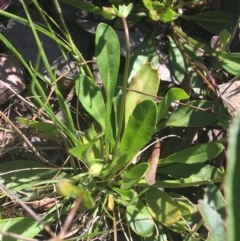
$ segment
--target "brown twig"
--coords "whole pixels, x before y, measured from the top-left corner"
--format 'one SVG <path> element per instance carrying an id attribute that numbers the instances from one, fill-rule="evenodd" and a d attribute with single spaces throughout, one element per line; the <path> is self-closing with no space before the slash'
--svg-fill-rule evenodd
<path id="1" fill-rule="evenodd" d="M 160 157 L 160 153 L 161 143 L 159 139 L 157 138 L 156 137 L 157 141 L 154 146 L 154 148 L 151 154 L 150 161 L 149 159 L 150 164 L 150 168 L 146 174 L 145 177 L 146 181 L 148 185 L 154 185 L 156 181 L 156 174 L 158 165 L 158 161 Z"/>

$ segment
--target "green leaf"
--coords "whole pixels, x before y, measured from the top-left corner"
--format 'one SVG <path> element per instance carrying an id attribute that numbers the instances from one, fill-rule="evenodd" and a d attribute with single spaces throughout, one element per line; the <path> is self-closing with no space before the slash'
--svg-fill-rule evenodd
<path id="1" fill-rule="evenodd" d="M 84 190 L 83 203 L 84 207 L 86 207 L 88 209 L 93 209 L 95 206 L 95 202 L 91 195 L 91 192 L 87 190 Z"/>
<path id="2" fill-rule="evenodd" d="M 231 53 L 221 52 L 217 52 L 216 54 L 217 58 L 221 61 L 222 65 L 223 68 L 231 74 L 234 75 L 239 75 L 240 73 L 240 53 Z"/>
<path id="3" fill-rule="evenodd" d="M 113 140 L 113 135 L 111 125 L 110 126 L 111 120 L 111 114 L 114 94 L 115 92 L 118 75 L 120 59 L 120 46 L 117 35 L 113 29 L 108 25 L 104 23 L 100 23 L 97 28 L 96 33 L 95 41 L 96 47 L 96 56 L 98 67 L 101 77 L 106 96 L 106 111 L 105 126 L 109 128 L 105 128 L 105 150 L 106 158 L 109 158 L 109 154 L 111 149 L 110 144 Z"/>
<path id="4" fill-rule="evenodd" d="M 167 175 L 168 175 L 173 178 L 178 179 L 191 177 L 192 178 L 197 178 L 200 180 L 212 180 L 223 177 L 224 173 L 214 166 L 206 165 L 206 163 L 188 164 L 183 163 L 179 163 L 177 164 L 164 166 L 158 169 L 157 173 L 161 173 Z"/>
<path id="5" fill-rule="evenodd" d="M 185 18 L 192 20 L 193 20 L 202 27 L 207 30 L 214 34 L 219 35 L 219 34 L 223 29 L 227 29 L 229 33 L 230 32 L 232 31 L 233 22 L 233 15 L 229 13 L 221 11 L 209 11 L 205 12 L 201 12 L 192 16 L 188 16 Z"/>
<path id="6" fill-rule="evenodd" d="M 55 124 L 47 122 L 43 122 L 30 120 L 20 117 L 17 117 L 17 120 L 21 123 L 31 128 L 37 129 L 37 130 L 46 132 L 47 133 L 58 136 L 60 136 L 59 130 L 58 129 Z"/>
<path id="7" fill-rule="evenodd" d="M 114 94 L 116 86 L 117 79 L 120 60 L 120 47 L 119 43 L 118 38 L 115 32 L 110 26 L 103 23 L 100 23 L 97 28 L 96 33 L 96 37 L 95 41 L 96 47 L 96 56 L 98 67 L 102 80 L 107 99 L 112 101 Z"/>
<path id="8" fill-rule="evenodd" d="M 154 227 L 154 223 L 150 214 L 146 207 L 141 201 L 141 200 L 137 198 L 137 199 L 134 203 L 134 205 L 127 205 L 126 216 L 128 222 L 132 230 L 137 234 L 142 237 L 148 237 L 152 235 L 153 233 Z"/>
<path id="9" fill-rule="evenodd" d="M 42 226 L 38 224 L 38 222 L 32 218 L 30 217 L 21 217 L 13 218 L 14 217 L 6 219 L 1 219 L 0 222 L 0 230 L 3 231 L 12 233 L 24 236 L 30 238 L 34 237 L 42 230 Z M 17 240 L 10 237 L 4 236 L 1 233 L 0 238 L 0 240 L 6 241 L 10 241 Z"/>
<path id="10" fill-rule="evenodd" d="M 180 220 L 181 214 L 179 207 L 176 201 L 170 197 L 167 193 L 159 190 L 160 189 L 154 188 L 150 188 L 145 194 L 146 201 L 148 209 L 153 218 L 157 220 L 159 222 L 168 225 L 172 224 Z"/>
<path id="11" fill-rule="evenodd" d="M 225 50 L 227 45 L 229 42 L 231 38 L 231 34 L 225 29 L 223 29 L 219 34 L 219 38 L 221 45 L 221 50 L 225 51 L 223 50 Z"/>
<path id="12" fill-rule="evenodd" d="M 159 77 L 158 70 L 152 68 L 151 63 L 145 63 L 139 70 L 131 82 L 128 88 L 131 89 L 130 91 L 127 92 L 126 100 L 125 113 L 125 125 L 127 125 L 130 114 L 131 115 L 137 104 L 144 100 L 150 99 L 154 98 L 149 96 L 145 95 L 146 94 L 156 96 L 157 94 L 158 89 L 160 81 Z M 132 90 L 138 91 L 144 93 L 142 94 L 131 91 Z"/>
<path id="13" fill-rule="evenodd" d="M 147 144 L 150 140 L 152 135 L 155 133 L 156 127 L 157 108 L 155 103 L 151 100 L 145 100 L 143 101 L 137 105 L 129 119 L 128 123 L 124 132 L 122 139 L 120 143 L 120 152 L 123 153 L 130 150 L 136 150 L 136 153 L 137 152 Z"/>
<path id="14" fill-rule="evenodd" d="M 182 89 L 176 88 L 171 88 L 167 93 L 165 96 L 162 100 L 157 107 L 158 109 L 158 115 L 157 119 L 158 121 L 162 118 L 166 117 L 168 114 L 168 109 L 173 101 L 188 99 L 189 97 Z"/>
<path id="15" fill-rule="evenodd" d="M 83 195 L 82 203 L 81 204 L 85 207 L 89 209 L 92 209 L 95 205 L 95 203 L 92 197 L 91 196 L 91 192 L 87 190 L 84 189 L 82 185 L 78 184 L 80 185 L 77 186 L 70 182 L 65 180 L 62 180 L 57 183 L 57 189 L 60 194 L 64 196 L 69 196 L 73 198 L 77 198 L 78 196 Z"/>
<path id="16" fill-rule="evenodd" d="M 218 212 L 223 220 L 227 219 L 226 218 L 226 211 L 225 206 L 226 208 L 226 203 L 222 194 L 218 187 L 212 183 L 208 183 L 205 189 L 204 202 L 207 203 Z"/>
<path id="17" fill-rule="evenodd" d="M 91 159 L 91 157 L 90 153 L 92 150 L 95 144 L 100 138 L 104 133 L 100 133 L 99 135 L 94 136 L 90 142 L 84 145 L 80 146 L 74 147 L 68 150 L 69 153 L 78 158 L 82 158 L 87 165 L 89 166 L 93 164 L 94 163 L 92 159 L 96 157 L 94 156 L 93 155 Z"/>
<path id="18" fill-rule="evenodd" d="M 100 125 L 104 130 L 105 128 L 105 118 L 106 114 L 105 105 L 102 95 L 101 91 L 100 91 L 99 87 L 94 80 L 85 75 L 80 75 L 78 79 L 76 79 L 75 83 L 76 93 L 79 99 L 79 100 L 83 106 L 88 112 Z"/>
<path id="19" fill-rule="evenodd" d="M 198 208 L 202 216 L 206 227 L 209 231 L 209 239 L 212 241 L 226 241 L 227 239 L 226 234 L 226 230 L 224 220 L 223 221 L 221 217 L 217 212 L 217 211 L 212 208 L 209 204 L 202 202 L 198 205 Z"/>
<path id="20" fill-rule="evenodd" d="M 36 184 L 37 184 L 41 181 L 45 180 L 49 182 L 55 177 L 57 181 L 57 179 L 56 175 L 58 174 L 59 170 L 55 169 L 52 168 L 39 162 L 20 160 L 16 161 L 12 161 L 0 164 L 0 171 L 1 169 L 0 178 L 0 183 L 4 184 L 6 187 L 11 189 L 11 191 L 18 191 L 28 187 L 32 188 L 34 191 L 36 188 Z M 58 176 L 59 178 L 65 176 L 65 172 L 63 172 Z"/>
<path id="21" fill-rule="evenodd" d="M 130 13 L 132 9 L 133 5 L 132 3 L 128 4 L 127 6 L 123 4 L 124 5 L 119 5 L 118 7 L 120 8 L 118 9 L 113 6 L 114 9 L 119 18 L 127 18 L 127 17 Z"/>
<path id="22" fill-rule="evenodd" d="M 186 60 L 186 58 L 184 58 L 181 52 L 171 37 L 169 37 L 169 58 L 171 62 L 171 67 L 175 77 L 178 81 L 181 84 L 186 74 L 186 72 L 188 64 Z"/>
<path id="23" fill-rule="evenodd" d="M 215 102 L 203 100 L 197 100 L 188 103 L 189 106 L 182 106 L 180 107 L 171 114 L 167 119 L 160 123 L 160 124 L 157 129 L 160 130 L 170 126 L 173 127 L 196 127 L 205 126 L 212 123 L 217 120 L 218 116 L 218 110 L 221 106 Z M 213 111 L 207 111 L 208 107 L 209 108 L 213 109 Z M 193 106 L 195 107 L 190 107 Z M 205 110 L 200 110 L 203 109 Z"/>
<path id="24" fill-rule="evenodd" d="M 120 170 L 125 168 L 128 163 L 130 163 L 138 151 L 136 150 L 130 150 L 123 153 L 122 153 L 117 156 L 116 157 L 111 164 L 111 168 L 109 170 L 110 173 L 108 179 L 114 178 L 115 174 Z"/>
<path id="25" fill-rule="evenodd" d="M 82 1 L 70 0 L 59 0 L 66 3 L 77 8 L 96 14 L 102 15 L 102 12 L 103 10 L 95 5 L 92 4 L 87 2 Z"/>
<path id="26" fill-rule="evenodd" d="M 195 205 L 192 203 L 185 197 L 175 193 L 169 193 L 169 195 L 177 201 L 181 214 L 181 219 L 177 222 L 171 225 L 168 225 L 168 228 L 176 232 L 182 233 L 188 231 L 189 233 L 191 229 L 190 228 L 194 225 L 199 222 L 201 217 Z M 185 201 L 180 201 L 183 200 Z"/>
<path id="27" fill-rule="evenodd" d="M 174 11 L 170 8 L 167 9 L 159 14 L 160 18 L 159 17 L 160 21 L 161 21 L 165 23 L 172 21 L 178 18 L 179 15 Z"/>
<path id="28" fill-rule="evenodd" d="M 240 184 L 240 174 L 239 176 L 240 168 L 240 161 L 239 163 L 240 157 L 240 111 L 238 111 L 236 117 L 233 121 L 232 125 L 230 126 L 229 137 L 229 142 L 227 154 L 227 166 L 226 177 L 224 185 L 225 195 L 227 206 L 227 215 L 228 213 L 227 224 L 228 229 L 227 236 L 229 238 L 225 239 L 231 241 L 236 240 L 240 237 L 240 231 L 239 227 L 240 219 L 239 211 L 240 195 L 239 182 Z"/>
<path id="29" fill-rule="evenodd" d="M 189 163 L 187 164 L 201 163 L 205 162 L 217 156 L 223 151 L 224 147 L 222 144 L 218 143 L 206 143 L 204 144 L 200 144 L 200 145 L 184 149 L 171 155 L 159 160 L 159 166 L 164 166 L 169 164 L 178 163 Z"/>
<path id="30" fill-rule="evenodd" d="M 114 191 L 120 195 L 121 199 L 125 201 L 129 201 L 136 197 L 136 193 L 132 190 L 123 190 L 119 188 L 113 187 L 111 187 L 113 191 Z"/>
<path id="31" fill-rule="evenodd" d="M 121 189 L 125 190 L 128 189 L 129 189 L 137 183 L 146 173 L 149 169 L 150 166 L 149 163 L 141 163 L 131 168 L 130 171 L 126 172 L 123 176 L 122 180 Z"/>

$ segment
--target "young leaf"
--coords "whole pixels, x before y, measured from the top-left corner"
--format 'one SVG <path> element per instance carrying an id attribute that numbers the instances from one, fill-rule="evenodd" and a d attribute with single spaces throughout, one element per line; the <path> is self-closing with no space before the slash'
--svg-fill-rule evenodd
<path id="1" fill-rule="evenodd" d="M 126 100 L 125 115 L 125 125 L 127 125 L 128 120 L 130 115 L 131 115 L 137 104 L 144 100 L 148 99 L 152 99 L 154 98 L 143 94 L 147 94 L 156 96 L 157 94 L 158 89 L 160 81 L 157 69 L 153 69 L 151 65 L 152 64 L 148 62 L 141 67 L 131 82 L 128 88 L 134 90 L 144 93 L 142 94 L 138 93 L 131 91 L 131 90 L 127 92 Z"/>
<path id="2" fill-rule="evenodd" d="M 150 166 L 149 163 L 141 163 L 131 168 L 130 171 L 129 171 L 123 175 L 122 183 L 121 185 L 121 189 L 126 190 L 126 189 L 130 189 L 133 186 L 145 175 L 148 170 Z"/>
<path id="3" fill-rule="evenodd" d="M 150 188 L 145 194 L 146 201 L 147 203 L 147 207 L 149 211 L 153 218 L 157 220 L 159 222 L 168 225 L 172 224 L 180 220 L 181 214 L 177 202 L 173 199 L 166 193 L 156 188 Z"/>
<path id="4" fill-rule="evenodd" d="M 165 23 L 172 21 L 178 18 L 179 15 L 174 11 L 170 8 L 167 8 L 167 9 L 159 14 L 160 15 L 159 17 L 160 21 L 161 21 Z"/>
<path id="5" fill-rule="evenodd" d="M 226 49 L 226 47 L 231 38 L 231 34 L 225 29 L 224 29 L 219 33 L 219 37 L 221 45 L 221 50 L 225 51 Z"/>
<path id="6" fill-rule="evenodd" d="M 162 118 L 166 117 L 168 114 L 168 109 L 173 101 L 188 99 L 189 97 L 182 89 L 178 88 L 171 88 L 167 93 L 165 96 L 162 100 L 157 107 L 158 109 L 158 115 L 157 119 L 158 121 Z"/>
<path id="7" fill-rule="evenodd" d="M 159 166 L 164 166 L 169 164 L 178 163 L 187 163 L 189 164 L 194 163 L 202 163 L 213 158 L 217 156 L 222 152 L 224 148 L 222 144 L 218 143 L 207 143 L 203 144 L 200 144 L 200 145 L 184 149 L 171 155 L 159 160 Z"/>
<path id="8" fill-rule="evenodd" d="M 129 118 L 129 120 L 123 135 L 120 145 L 120 152 L 122 153 L 126 152 L 130 150 L 136 150 L 136 153 L 147 144 L 150 140 L 152 135 L 155 133 L 156 127 L 157 108 L 155 103 L 151 100 L 144 100 L 136 106 L 132 114 Z"/>
<path id="9" fill-rule="evenodd" d="M 239 176 L 240 168 L 240 161 L 239 163 L 240 157 L 240 111 L 238 111 L 237 115 L 232 124 L 230 128 L 229 137 L 229 142 L 227 156 L 227 169 L 225 182 L 224 184 L 225 196 L 227 204 L 227 212 L 228 216 L 227 219 L 227 226 L 228 228 L 227 232 L 227 236 L 229 241 L 236 240 L 240 237 L 240 228 L 239 230 L 240 217 L 239 213 L 240 193 L 239 185 L 240 181 L 240 174 Z"/>
<path id="10" fill-rule="evenodd" d="M 184 106 L 180 107 L 171 114 L 167 119 L 160 123 L 160 124 L 157 129 L 160 130 L 170 126 L 179 127 L 198 127 L 207 125 L 212 123 L 217 120 L 218 116 L 218 110 L 220 106 L 220 105 L 215 102 L 208 101 L 204 100 L 198 100 L 196 101 L 188 102 L 189 106 Z M 213 112 L 209 111 L 206 110 L 209 108 L 213 108 Z M 198 107 L 196 108 L 191 107 L 192 105 L 193 106 Z M 205 111 L 201 110 L 205 108 Z"/>
<path id="11" fill-rule="evenodd" d="M 126 216 L 128 222 L 133 231 L 142 237 L 148 237 L 152 235 L 153 234 L 154 224 L 154 223 L 150 214 L 146 207 L 141 201 L 141 200 L 137 198 L 137 199 L 134 203 L 134 205 L 127 205 Z"/>
<path id="12" fill-rule="evenodd" d="M 76 93 L 80 101 L 83 106 L 94 119 L 100 124 L 104 131 L 105 127 L 105 117 L 106 113 L 104 100 L 103 99 L 102 94 L 98 86 L 93 79 L 92 79 L 85 75 L 80 75 L 78 79 L 77 79 L 75 83 Z"/>
<path id="13" fill-rule="evenodd" d="M 172 71 L 173 71 L 175 77 L 179 83 L 182 83 L 186 73 L 187 67 L 188 66 L 186 58 L 185 59 L 177 46 L 171 37 L 169 37 L 169 58 L 171 62 Z"/>

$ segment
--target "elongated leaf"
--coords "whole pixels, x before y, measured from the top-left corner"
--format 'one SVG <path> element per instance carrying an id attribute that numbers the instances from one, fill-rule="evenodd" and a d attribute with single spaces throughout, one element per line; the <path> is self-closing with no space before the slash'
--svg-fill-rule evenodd
<path id="1" fill-rule="evenodd" d="M 209 204 L 202 202 L 198 205 L 198 206 L 200 213 L 201 213 L 206 226 L 209 231 L 209 237 L 211 241 L 226 241 L 226 230 L 224 220 L 223 221 L 221 217 L 217 212 L 217 211 L 212 208 Z"/>
<path id="2" fill-rule="evenodd" d="M 229 137 L 229 146 L 228 151 L 227 168 L 226 177 L 224 185 L 224 188 L 226 196 L 225 196 L 227 204 L 227 215 L 228 213 L 227 221 L 227 225 L 228 229 L 227 232 L 227 236 L 229 241 L 237 240 L 240 236 L 240 231 L 239 227 L 240 219 L 239 213 L 240 193 L 239 185 L 240 181 L 240 174 L 239 176 L 240 168 L 240 161 L 239 163 L 240 157 L 240 111 L 238 111 L 237 115 L 232 124 L 230 128 Z"/>
<path id="3" fill-rule="evenodd" d="M 231 38 L 231 34 L 225 29 L 223 29 L 219 34 L 219 38 L 221 45 L 221 49 L 224 50 L 225 50 L 227 45 L 229 42 Z"/>
<path id="4" fill-rule="evenodd" d="M 158 130 L 160 130 L 170 126 L 179 127 L 198 127 L 207 125 L 212 123 L 217 120 L 218 116 L 218 109 L 220 108 L 219 104 L 218 104 L 214 102 L 203 100 L 196 100 L 198 101 L 194 101 L 187 103 L 190 105 L 191 106 L 183 106 L 174 111 L 165 121 L 161 122 L 159 126 L 158 125 Z M 213 108 L 213 112 L 209 111 L 206 110 L 209 108 Z M 197 109 L 201 108 L 205 110 Z M 194 106 L 197 108 L 191 107 L 189 107 Z"/>
<path id="5" fill-rule="evenodd" d="M 121 199 L 125 201 L 129 201 L 136 197 L 136 193 L 132 190 L 123 190 L 119 188 L 115 187 L 112 187 L 112 191 L 113 190 L 120 195 Z"/>
<path id="6" fill-rule="evenodd" d="M 207 165 L 205 163 L 189 164 L 181 163 L 180 163 L 172 165 L 164 166 L 158 169 L 158 173 L 163 173 L 163 174 L 171 176 L 173 178 L 178 179 L 191 177 L 192 178 L 197 178 L 200 180 L 211 180 L 223 177 L 224 173 L 217 168 L 213 166 Z"/>
<path id="7" fill-rule="evenodd" d="M 105 118 L 106 114 L 105 105 L 101 92 L 98 86 L 95 82 L 95 81 L 85 75 L 80 75 L 78 79 L 77 79 L 75 83 L 76 93 L 80 101 L 83 106 L 94 119 L 100 124 L 103 129 L 105 129 Z"/>
<path id="8" fill-rule="evenodd" d="M 113 135 L 113 131 L 111 125 L 109 125 L 111 122 L 111 114 L 114 94 L 116 86 L 118 76 L 118 72 L 120 60 L 120 45 L 116 34 L 114 30 L 109 26 L 103 23 L 100 23 L 97 28 L 95 41 L 96 47 L 96 56 L 98 67 L 101 77 L 106 96 L 106 109 L 105 126 L 107 127 L 105 130 L 105 150 L 106 158 L 108 158 L 110 152 L 111 146 L 110 148 L 110 143 L 114 145 Z"/>
<path id="9" fill-rule="evenodd" d="M 104 88 L 106 93 L 107 99 L 112 101 L 114 94 L 116 86 L 117 79 L 120 60 L 120 45 L 118 39 L 118 38 L 115 32 L 110 26 L 103 23 L 100 23 L 96 31 L 96 37 L 95 41 L 96 47 L 96 56 L 98 67 L 102 80 Z"/>
<path id="10" fill-rule="evenodd" d="M 141 163 L 131 168 L 130 171 L 129 171 L 123 175 L 122 183 L 121 185 L 121 189 L 126 190 L 124 189 L 129 189 L 133 186 L 145 175 L 148 170 L 150 166 L 149 163 Z"/>
<path id="11" fill-rule="evenodd" d="M 170 43 L 169 50 L 169 58 L 171 62 L 171 64 L 172 70 L 176 79 L 177 79 L 181 84 L 185 76 L 188 64 L 186 58 L 185 59 L 177 46 L 171 37 L 169 37 L 169 45 Z"/>
<path id="12" fill-rule="evenodd" d="M 132 205 L 127 205 L 127 212 L 126 214 L 127 220 L 129 224 L 133 231 L 142 237 L 148 237 L 152 235 L 153 234 L 154 224 L 154 223 L 150 214 L 146 207 L 141 201 L 140 199 L 137 199 L 135 203 L 134 201 L 134 206 Z"/>
<path id="13" fill-rule="evenodd" d="M 168 109 L 173 101 L 181 100 L 189 98 L 189 97 L 182 89 L 176 88 L 171 88 L 167 93 L 166 95 L 159 104 L 157 108 L 158 108 L 158 115 L 157 119 L 158 121 L 162 118 L 166 117 L 168 114 Z"/>
<path id="14" fill-rule="evenodd" d="M 47 180 L 52 180 L 56 175 L 59 171 L 56 169 L 51 168 L 41 163 L 37 162 L 21 160 L 17 160 L 19 161 L 13 161 L 5 163 L 2 163 L 0 166 L 1 173 L 0 174 L 0 183 L 4 184 L 8 189 L 9 187 L 12 191 L 16 191 L 21 190 L 26 187 L 31 187 L 34 192 L 36 188 L 36 183 L 37 185 L 40 181 Z M 60 173 L 59 177 L 63 177 L 67 174 L 63 173 Z M 57 181 L 57 176 L 56 179 Z"/>
<path id="15" fill-rule="evenodd" d="M 188 19 L 192 19 L 193 20 L 202 27 L 207 30 L 213 33 L 214 34 L 219 35 L 219 34 L 223 29 L 227 29 L 230 33 L 232 31 L 233 23 L 233 15 L 227 12 L 219 11 L 208 11 L 206 12 L 201 12 L 192 16 L 187 17 Z"/>
<path id="16" fill-rule="evenodd" d="M 30 120 L 20 117 L 17 117 L 17 120 L 23 124 L 31 128 L 34 128 L 39 130 L 42 131 L 55 135 L 60 135 L 59 131 L 56 126 L 55 124 L 47 122 L 43 122 Z"/>
<path id="17" fill-rule="evenodd" d="M 150 140 L 156 129 L 156 125 L 157 109 L 156 104 L 151 100 L 145 100 L 138 104 L 130 117 L 122 138 L 120 145 L 120 152 L 124 153 L 125 152 L 131 150 L 136 150 L 136 153 L 137 152 L 147 144 Z"/>
<path id="18" fill-rule="evenodd" d="M 1 219 L 0 222 L 0 229 L 1 231 L 10 232 L 24 236 L 27 238 L 31 238 L 33 237 L 41 231 L 42 229 L 41 225 L 38 224 L 33 218 L 27 217 L 16 217 L 18 218 Z M 17 240 L 9 237 L 4 237 L 1 233 L 0 238 L 0 240 L 9 241 L 10 241 Z"/>
<path id="19" fill-rule="evenodd" d="M 226 211 L 225 206 L 226 208 L 226 203 L 222 194 L 218 187 L 212 183 L 208 183 L 206 186 L 204 198 L 204 202 L 207 203 L 218 212 L 223 220 L 225 220 L 226 216 Z"/>
<path id="20" fill-rule="evenodd" d="M 175 163 L 189 163 L 187 164 L 196 163 L 202 163 L 213 158 L 217 156 L 222 152 L 224 148 L 222 144 L 218 143 L 204 143 L 206 144 L 201 144 L 197 146 L 192 147 L 182 150 L 164 158 L 159 160 L 159 165 L 162 166 Z"/>
<path id="21" fill-rule="evenodd" d="M 130 89 L 141 92 L 147 94 L 155 96 L 157 95 L 157 93 L 160 81 L 157 69 L 153 69 L 151 65 L 152 64 L 148 62 L 141 67 L 134 77 L 129 86 Z M 153 99 L 153 97 L 131 91 L 128 91 L 127 94 L 126 98 L 125 117 L 125 125 L 127 125 L 128 120 L 130 115 L 131 115 L 137 104 L 144 100 L 151 99 Z"/>
<path id="22" fill-rule="evenodd" d="M 231 74 L 234 75 L 239 75 L 240 73 L 240 53 L 228 53 L 220 52 L 216 54 L 218 58 L 221 62 L 222 63 L 222 67 Z"/>
<path id="23" fill-rule="evenodd" d="M 179 221 L 181 214 L 179 207 L 176 201 L 173 199 L 166 193 L 156 188 L 150 188 L 145 194 L 146 201 L 147 203 L 147 207 L 152 217 L 161 223 L 169 225 Z"/>
<path id="24" fill-rule="evenodd" d="M 82 1 L 70 0 L 59 0 L 66 3 L 77 8 L 84 10 L 88 12 L 91 12 L 92 13 L 101 15 L 103 11 L 103 10 L 95 5 L 92 4 L 87 2 Z"/>

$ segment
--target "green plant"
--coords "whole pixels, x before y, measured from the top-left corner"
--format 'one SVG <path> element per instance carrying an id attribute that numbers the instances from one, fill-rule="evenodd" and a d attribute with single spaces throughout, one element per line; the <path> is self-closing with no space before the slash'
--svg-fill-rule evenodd
<path id="1" fill-rule="evenodd" d="M 144 178 L 150 169 L 151 162 L 142 157 L 140 163 L 136 162 L 150 141 L 153 146 L 152 136 L 169 127 L 196 127 L 205 126 L 214 122 L 219 119 L 223 106 L 218 102 L 206 100 L 195 100 L 182 105 L 169 114 L 169 108 L 173 102 L 189 99 L 188 93 L 179 88 L 171 88 L 162 99 L 160 103 L 154 101 L 157 96 L 160 83 L 157 67 L 156 49 L 152 46 L 155 38 L 154 32 L 148 40 L 139 46 L 134 55 L 130 57 L 130 52 L 128 28 L 126 18 L 134 5 L 114 7 L 107 13 L 120 18 L 124 28 L 126 43 L 126 57 L 124 75 L 119 75 L 120 51 L 118 38 L 113 29 L 108 25 L 102 23 L 97 27 L 95 42 L 97 63 L 102 80 L 102 88 L 96 83 L 91 72 L 88 67 L 82 67 L 84 60 L 74 44 L 65 24 L 66 42 L 56 37 L 43 14 L 47 28 L 43 28 L 32 22 L 24 2 L 21 1 L 26 12 L 28 20 L 0 11 L 2 15 L 15 19 L 29 25 L 34 33 L 41 57 L 49 74 L 50 80 L 38 75 L 38 64 L 32 69 L 4 36 L 0 35 L 2 40 L 21 61 L 27 69 L 32 78 L 31 89 L 37 103 L 54 123 L 46 123 L 39 121 L 27 121 L 22 118 L 18 118 L 23 124 L 62 139 L 66 148 L 71 155 L 71 161 L 67 168 L 50 167 L 41 163 L 23 160 L 13 167 L 11 163 L 0 164 L 2 173 L 0 177 L 1 187 L 6 189 L 1 198 L 6 197 L 8 188 L 13 192 L 27 192 L 27 198 L 21 193 L 21 202 L 29 202 L 41 198 L 57 187 L 59 192 L 64 197 L 41 217 L 45 223 L 50 223 L 57 219 L 57 209 L 62 209 L 61 215 L 67 214 L 71 210 L 78 210 L 85 211 L 89 220 L 101 217 L 95 224 L 90 226 L 87 234 L 78 236 L 78 238 L 89 240 L 94 237 L 107 232 L 103 230 L 105 218 L 112 220 L 114 229 L 109 232 L 116 232 L 119 228 L 123 229 L 121 219 L 127 220 L 126 226 L 131 228 L 139 237 L 149 240 L 155 235 L 155 240 L 166 237 L 166 228 L 181 233 L 185 241 L 191 236 L 192 240 L 207 240 L 196 232 L 202 223 L 201 214 L 205 219 L 207 206 L 200 205 L 199 209 L 185 197 L 176 192 L 162 191 L 163 187 L 175 189 L 189 187 L 207 184 L 209 189 L 213 189 L 218 193 L 218 198 L 222 201 L 216 209 L 222 208 L 224 202 L 219 192 L 212 183 L 220 183 L 223 179 L 224 171 L 205 162 L 219 155 L 223 150 L 223 144 L 215 142 L 200 144 L 180 151 L 158 160 L 158 166 L 157 173 L 165 175 L 163 180 L 155 180 L 153 185 L 149 186 Z M 69 51 L 74 57 L 78 65 L 80 74 L 75 80 L 75 90 L 79 101 L 94 120 L 89 129 L 85 130 L 76 129 L 70 109 L 66 104 L 56 84 L 56 78 L 49 65 L 38 37 L 37 30 L 53 38 L 58 44 L 66 58 L 65 52 Z M 45 227 L 29 218 L 23 217 L 17 217 L 11 219 L 5 218 L 1 220 L 1 229 L 17 233 L 15 226 L 28 227 L 21 234 L 32 238 Z M 41 83 L 54 88 L 54 91 L 67 123 L 62 123 L 55 114 L 48 101 L 47 89 Z M 161 4 L 151 5 L 147 1 L 143 4 L 149 11 L 150 17 L 155 18 L 159 11 L 163 11 L 158 20 L 164 21 L 161 17 L 173 12 L 168 1 L 162 9 Z M 238 73 L 239 65 L 232 56 L 227 56 L 224 52 L 208 51 L 220 59 L 227 57 L 223 65 L 230 72 Z M 181 46 L 185 47 L 188 54 L 193 53 L 193 49 L 175 38 L 176 44 L 181 47 L 172 51 L 172 56 L 176 54 L 185 61 Z M 174 33 L 186 40 L 196 47 L 203 47 L 208 50 L 206 46 L 201 45 L 187 36 L 177 27 L 173 25 Z M 94 6 L 87 5 L 86 10 L 98 13 L 99 9 Z M 235 63 L 237 68 L 231 71 L 229 63 Z M 84 131 L 84 135 L 80 138 L 76 131 Z M 58 238 L 63 238 L 65 233 L 60 233 Z M 36 0 L 32 2 L 40 10 Z M 175 74 L 181 79 L 181 71 Z M 187 65 L 194 61 L 188 59 Z M 118 217 L 115 210 L 120 210 Z M 171 42 L 172 50 L 175 42 Z M 191 229 L 197 223 L 197 228 Z M 119 220 L 121 225 L 116 226 Z M 227 117 L 221 115 L 223 119 Z M 75 204 L 72 200 L 77 200 Z"/>

